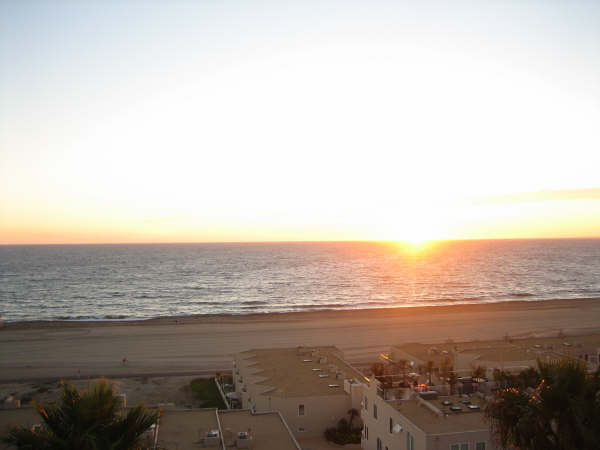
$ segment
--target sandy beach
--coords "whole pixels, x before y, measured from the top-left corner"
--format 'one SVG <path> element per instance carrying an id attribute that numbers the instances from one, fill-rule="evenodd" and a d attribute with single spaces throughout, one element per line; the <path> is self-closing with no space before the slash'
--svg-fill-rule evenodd
<path id="1" fill-rule="evenodd" d="M 570 299 L 539 302 L 511 302 L 490 304 L 344 311 L 330 311 L 278 314 L 262 314 L 242 316 L 209 316 L 166 318 L 135 322 L 36 322 L 7 324 L 0 332 L 0 382 L 44 381 L 62 378 L 72 379 L 102 376 L 112 377 L 177 375 L 181 376 L 209 374 L 230 368 L 231 354 L 251 348 L 306 345 L 336 345 L 345 352 L 347 359 L 356 363 L 373 361 L 379 351 L 386 350 L 390 344 L 409 342 L 440 342 L 450 338 L 456 340 L 469 340 L 498 338 L 508 334 L 514 337 L 551 336 L 562 330 L 565 334 L 582 334 L 600 332 L 600 299 Z"/>

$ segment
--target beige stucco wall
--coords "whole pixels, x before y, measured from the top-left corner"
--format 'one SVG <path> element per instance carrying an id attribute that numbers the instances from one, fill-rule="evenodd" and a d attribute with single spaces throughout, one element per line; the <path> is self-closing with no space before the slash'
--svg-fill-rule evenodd
<path id="1" fill-rule="evenodd" d="M 336 426 L 338 421 L 342 418 L 348 418 L 347 412 L 351 407 L 351 400 L 349 395 L 333 395 L 331 396 L 305 397 L 291 398 L 283 398 L 271 397 L 271 403 L 274 410 L 279 410 L 292 430 L 295 436 L 302 437 L 321 436 L 328 427 Z M 298 405 L 304 404 L 304 416 L 298 416 Z M 301 427 L 304 431 L 300 431 Z"/>
<path id="2" fill-rule="evenodd" d="M 363 432 L 362 446 L 363 450 L 377 450 L 377 437 L 382 440 L 382 450 L 385 450 L 387 445 L 388 450 L 406 450 L 408 432 L 414 437 L 414 450 L 450 450 L 451 444 L 464 443 L 469 443 L 469 450 L 474 450 L 476 442 L 486 442 L 486 450 L 494 450 L 493 442 L 491 441 L 489 431 L 481 430 L 470 432 L 445 433 L 441 434 L 427 434 L 385 401 L 377 396 L 377 381 L 371 381 L 364 389 L 364 393 L 367 398 L 368 409 L 361 408 L 361 417 L 365 425 L 369 429 L 368 434 L 369 439 L 365 439 L 367 433 Z M 398 433 L 389 433 L 389 421 L 391 417 L 393 425 L 400 424 L 403 430 Z M 377 405 L 377 419 L 374 418 L 373 405 Z"/>
<path id="3" fill-rule="evenodd" d="M 488 431 L 475 431 L 471 432 L 466 432 L 447 434 L 431 435 L 427 436 L 427 450 L 450 450 L 452 444 L 461 444 L 468 443 L 469 446 L 469 450 L 475 450 L 476 443 L 485 442 L 485 446 L 486 450 L 495 450 L 496 448 L 490 438 L 490 435 Z"/>
<path id="4" fill-rule="evenodd" d="M 236 391 L 242 393 L 242 408 L 247 409 L 253 408 L 257 411 L 280 411 L 296 437 L 311 437 L 323 434 L 326 428 L 337 425 L 338 421 L 343 417 L 348 418 L 347 411 L 353 407 L 352 396 L 348 394 L 294 397 L 286 397 L 269 395 L 269 386 L 255 383 L 263 378 L 252 373 L 259 371 L 245 360 L 235 357 L 234 382 Z M 354 389 L 355 402 L 360 403 L 361 389 Z M 300 404 L 304 405 L 305 415 L 298 416 L 298 408 Z M 298 431 L 301 427 L 305 431 Z M 239 374 L 235 370 L 239 368 Z"/>
<path id="5" fill-rule="evenodd" d="M 391 450 L 406 450 L 407 446 L 407 436 L 409 432 L 414 438 L 415 450 L 426 450 L 426 444 L 425 433 L 418 428 L 407 419 L 400 415 L 399 412 L 382 399 L 377 396 L 377 381 L 371 381 L 367 386 L 366 383 L 363 391 L 367 399 L 368 410 L 364 408 L 364 399 L 361 411 L 361 417 L 365 426 L 368 427 L 368 440 L 364 429 L 361 445 L 364 450 L 377 450 L 377 438 L 380 438 L 382 442 L 382 449 L 385 450 L 386 446 Z M 403 430 L 399 433 L 389 433 L 389 421 L 392 418 L 393 425 L 400 424 Z M 377 405 L 377 419 L 374 418 L 374 405 Z"/>

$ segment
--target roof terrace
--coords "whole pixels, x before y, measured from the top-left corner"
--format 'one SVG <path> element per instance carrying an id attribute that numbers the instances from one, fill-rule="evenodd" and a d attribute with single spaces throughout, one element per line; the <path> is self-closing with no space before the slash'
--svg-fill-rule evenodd
<path id="1" fill-rule="evenodd" d="M 482 399 L 475 395 L 468 397 L 448 396 L 440 397 L 434 400 L 425 400 L 419 397 L 414 397 L 409 400 L 399 400 L 387 402 L 416 426 L 428 433 L 434 434 L 488 429 L 489 425 L 484 420 L 483 409 L 485 405 Z"/>

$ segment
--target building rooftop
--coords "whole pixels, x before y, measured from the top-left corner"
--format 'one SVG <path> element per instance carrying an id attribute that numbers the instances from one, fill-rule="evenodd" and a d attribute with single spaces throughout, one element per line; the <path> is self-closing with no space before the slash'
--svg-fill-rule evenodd
<path id="1" fill-rule="evenodd" d="M 252 350 L 244 352 L 240 355 L 249 367 L 255 369 L 252 376 L 256 383 L 265 387 L 264 393 L 272 396 L 289 397 L 316 396 L 321 395 L 344 395 L 344 379 L 353 379 L 360 381 L 366 379 L 361 372 L 347 364 L 342 358 L 341 352 L 334 346 L 326 347 L 302 347 Z"/>
<path id="2" fill-rule="evenodd" d="M 418 398 L 407 400 L 399 400 L 387 402 L 391 405 L 411 422 L 425 432 L 433 434 L 470 431 L 488 429 L 489 425 L 484 420 L 483 410 L 484 402 L 475 395 L 468 398 L 455 396 L 447 396 L 432 400 L 425 400 Z M 461 410 L 452 410 L 457 408 Z"/>
<path id="3" fill-rule="evenodd" d="M 233 432 L 234 438 L 240 432 L 246 432 L 249 430 L 252 437 L 252 449 L 257 450 L 298 450 L 288 430 L 285 426 L 279 414 L 275 412 L 259 413 L 252 414 L 248 411 L 230 410 L 228 411 L 220 411 L 219 416 L 224 434 L 229 430 Z M 235 444 L 226 446 L 227 449 L 233 449 L 237 448 Z"/>
<path id="4" fill-rule="evenodd" d="M 177 448 L 181 450 L 196 449 L 200 446 L 197 443 L 207 430 L 218 430 L 217 414 L 215 409 L 209 410 L 166 410 L 161 413 L 158 437 L 158 442 L 161 447 L 170 448 Z"/>
<path id="5" fill-rule="evenodd" d="M 298 450 L 291 435 L 278 413 L 274 412 L 252 414 L 249 410 L 211 410 L 165 410 L 161 414 L 158 436 L 158 442 L 159 446 L 171 449 L 189 450 L 201 448 L 200 440 L 206 437 L 206 433 L 218 429 L 217 437 L 203 447 L 221 449 L 221 436 L 226 444 L 226 449 L 235 449 L 238 433 L 250 431 L 249 434 L 252 438 L 250 448 L 254 450 Z"/>

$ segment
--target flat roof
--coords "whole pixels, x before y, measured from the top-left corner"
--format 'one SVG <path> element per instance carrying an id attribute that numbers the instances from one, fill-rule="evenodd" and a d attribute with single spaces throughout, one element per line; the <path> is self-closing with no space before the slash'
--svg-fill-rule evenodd
<path id="1" fill-rule="evenodd" d="M 364 375 L 356 369 L 348 365 L 341 357 L 341 353 L 334 345 L 324 347 L 302 347 L 249 350 L 239 355 L 254 367 L 255 371 L 250 376 L 263 378 L 255 384 L 264 386 L 270 396 L 289 397 L 317 396 L 322 395 L 347 395 L 344 390 L 344 379 L 354 379 L 360 381 L 365 379 Z M 340 379 L 336 379 L 336 370 L 341 373 Z M 339 387 L 329 387 L 329 385 L 338 385 Z M 326 362 L 320 358 L 326 357 Z"/>
<path id="2" fill-rule="evenodd" d="M 454 396 L 444 396 L 434 400 L 413 399 L 407 400 L 400 400 L 387 402 L 408 419 L 412 423 L 427 433 L 434 434 L 448 433 L 481 430 L 489 430 L 489 424 L 485 422 L 483 413 L 484 405 L 483 401 L 476 396 L 472 396 L 469 398 Z M 477 405 L 481 409 L 474 411 L 469 409 L 468 406 L 462 403 L 463 400 L 471 401 L 470 405 Z M 440 416 L 426 406 L 427 403 L 443 413 Z M 461 412 L 454 412 L 450 410 L 451 406 L 457 406 L 461 408 Z M 447 406 L 442 403 L 445 401 L 452 403 L 452 405 Z"/>
<path id="3" fill-rule="evenodd" d="M 259 413 L 252 414 L 248 411 L 227 410 L 218 412 L 224 434 L 228 428 L 236 436 L 238 432 L 247 431 L 249 430 L 252 437 L 252 449 L 257 450 L 298 450 L 288 430 L 285 426 L 279 414 L 275 412 Z M 235 442 L 233 446 L 226 446 L 227 449 L 236 449 Z"/>
<path id="4" fill-rule="evenodd" d="M 232 431 L 233 445 L 226 446 L 227 449 L 235 449 L 235 438 L 239 432 L 250 430 L 252 438 L 252 450 L 297 450 L 293 439 L 278 413 L 274 412 L 252 414 L 249 410 L 211 410 L 166 410 L 161 413 L 158 440 L 159 446 L 169 448 L 177 448 L 181 450 L 195 450 L 199 448 L 199 441 L 206 431 L 215 430 L 220 430 L 224 439 L 227 435 L 226 430 Z M 211 447 L 221 449 L 221 443 Z M 221 425 L 220 429 L 217 420 L 217 414 Z"/>
<path id="5" fill-rule="evenodd" d="M 167 410 L 162 411 L 160 419 L 158 437 L 158 443 L 161 447 L 172 448 L 177 448 L 181 450 L 195 450 L 199 447 L 197 443 L 205 431 L 218 429 L 217 414 L 215 409 L 207 410 Z"/>

